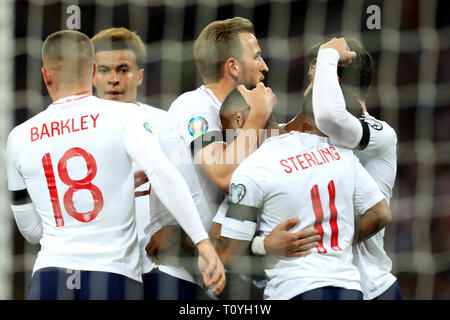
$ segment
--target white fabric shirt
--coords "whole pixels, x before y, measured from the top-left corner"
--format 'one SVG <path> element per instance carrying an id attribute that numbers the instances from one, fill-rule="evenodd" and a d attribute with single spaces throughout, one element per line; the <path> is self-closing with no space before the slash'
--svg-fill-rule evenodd
<path id="1" fill-rule="evenodd" d="M 222 128 L 219 115 L 221 103 L 211 90 L 203 85 L 193 91 L 183 93 L 172 103 L 168 111 L 169 119 L 169 126 L 163 129 L 158 140 L 166 154 L 176 166 L 188 185 L 193 199 L 199 212 L 204 228 L 208 231 L 212 224 L 212 220 L 224 197 L 223 193 L 206 177 L 200 167 L 194 162 L 191 150 L 191 145 L 195 139 L 205 134 L 222 132 Z M 201 284 L 201 280 L 194 277 L 192 259 L 188 258 L 175 257 L 168 263 L 162 261 L 158 268 L 163 272 L 184 280 Z M 165 207 L 158 204 L 158 209 L 152 210 L 151 221 L 146 234 L 154 234 L 161 226 L 177 224 L 174 220 L 164 214 Z M 219 141 L 214 143 L 225 143 Z"/>
<path id="2" fill-rule="evenodd" d="M 152 212 L 157 210 L 157 206 L 162 205 L 154 192 L 151 192 L 151 185 L 149 181 L 136 189 L 136 191 L 150 191 L 150 195 L 135 198 L 136 219 L 138 235 L 139 246 L 142 262 L 142 272 L 145 273 L 150 272 L 156 265 L 147 254 L 145 247 L 148 243 L 151 235 L 146 233 L 146 229 L 149 227 Z M 167 111 L 150 106 L 139 102 L 138 105 L 143 111 L 143 115 L 145 115 L 146 129 L 154 135 L 158 139 L 161 130 L 168 125 L 168 115 Z M 138 165 L 133 162 L 133 172 L 143 169 Z M 164 214 L 174 221 L 176 221 L 165 208 Z"/>
<path id="3" fill-rule="evenodd" d="M 267 235 L 279 224 L 291 218 L 300 217 L 300 222 L 290 231 L 294 232 L 313 227 L 323 234 L 319 250 L 314 248 L 309 256 L 297 258 L 288 258 L 277 256 L 265 256 L 266 265 L 265 269 L 268 280 L 264 293 L 264 299 L 289 299 L 307 291 L 326 286 L 333 286 L 361 291 L 359 272 L 353 263 L 352 244 L 354 233 L 354 215 L 363 213 L 384 198 L 376 184 L 364 169 L 350 150 L 331 146 L 328 138 L 297 132 L 291 133 L 268 139 L 261 147 L 246 159 L 234 172 L 230 186 L 229 198 L 232 203 L 261 209 L 258 223 L 230 217 L 232 204 L 222 226 L 221 236 L 237 239 L 251 241 L 257 228 L 261 235 Z"/>
<path id="4" fill-rule="evenodd" d="M 7 154 L 8 187 L 10 191 L 27 190 L 34 206 L 42 221 L 43 234 L 40 240 L 40 249 L 32 272 L 45 267 L 57 267 L 73 269 L 118 273 L 141 282 L 141 268 L 134 210 L 134 180 L 131 165 L 134 160 L 142 167 L 167 204 L 167 186 L 160 180 L 177 181 L 176 172 L 161 149 L 156 138 L 148 132 L 141 110 L 135 105 L 99 99 L 92 96 L 74 96 L 57 100 L 44 111 L 13 129 L 8 138 Z M 185 225 L 187 232 L 196 242 L 207 237 L 192 202 L 193 214 L 189 213 Z M 179 202 L 170 205 L 181 222 L 182 218 Z M 184 203 L 187 209 L 190 203 Z"/>
<path id="5" fill-rule="evenodd" d="M 316 123 L 320 130 L 328 135 L 333 144 L 353 149 L 355 154 L 360 159 L 361 163 L 373 178 L 389 203 L 395 182 L 397 162 L 396 151 L 397 137 L 394 129 L 385 122 L 365 114 L 364 121 L 367 125 L 370 136 L 367 147 L 362 150 L 355 149 L 360 143 L 363 133 L 361 122 L 349 113 L 346 109 L 345 101 L 336 76 L 339 55 L 335 49 L 325 49 L 319 51 L 317 60 L 313 91 L 313 107 Z M 354 262 L 360 270 L 364 299 L 372 299 L 378 296 L 388 289 L 397 280 L 391 273 L 392 263 L 384 249 L 384 228 L 372 237 L 354 247 Z"/>

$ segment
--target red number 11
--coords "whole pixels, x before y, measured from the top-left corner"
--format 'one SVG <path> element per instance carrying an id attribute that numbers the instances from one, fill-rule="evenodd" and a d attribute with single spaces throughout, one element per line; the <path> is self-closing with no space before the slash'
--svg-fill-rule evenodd
<path id="1" fill-rule="evenodd" d="M 330 217 L 331 239 L 331 248 L 335 251 L 342 251 L 338 244 L 338 239 L 339 231 L 337 223 L 337 210 L 335 204 L 335 195 L 336 195 L 334 182 L 335 181 L 331 180 L 328 185 L 329 198 Z M 313 209 L 316 219 L 314 226 L 320 236 L 319 245 L 317 249 L 319 253 L 328 253 L 323 244 L 323 237 L 324 231 L 322 226 L 323 216 L 323 211 L 321 203 L 320 196 L 317 184 L 312 187 L 311 192 L 311 197 L 312 201 Z"/>

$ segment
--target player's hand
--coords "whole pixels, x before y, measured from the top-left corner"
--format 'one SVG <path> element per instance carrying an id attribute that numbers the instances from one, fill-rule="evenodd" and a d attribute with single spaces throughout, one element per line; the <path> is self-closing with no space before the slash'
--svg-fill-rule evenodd
<path id="1" fill-rule="evenodd" d="M 352 60 L 356 58 L 357 55 L 356 52 L 350 50 L 347 43 L 344 38 L 332 38 L 332 39 L 325 43 L 320 46 L 319 50 L 325 49 L 326 48 L 330 48 L 334 49 L 338 52 L 340 57 L 339 60 L 339 66 L 347 66 L 352 63 Z"/>
<path id="2" fill-rule="evenodd" d="M 135 189 L 147 182 L 149 181 L 148 178 L 143 170 L 139 170 L 135 172 L 134 173 L 134 179 Z M 149 190 L 146 190 L 142 191 L 135 191 L 135 196 L 136 198 L 142 196 L 148 195 L 150 192 Z"/>
<path id="3" fill-rule="evenodd" d="M 292 233 L 288 231 L 294 227 L 299 222 L 299 218 L 293 218 L 282 223 L 275 227 L 270 234 L 265 237 L 264 244 L 266 254 L 279 255 L 287 257 L 303 257 L 311 253 L 310 250 L 318 246 L 320 237 L 315 229 L 303 230 L 298 232 Z"/>
<path id="4" fill-rule="evenodd" d="M 171 248 L 175 245 L 173 242 L 175 230 L 178 227 L 173 225 L 164 226 L 153 234 L 145 248 L 148 255 L 151 256 L 155 263 L 159 265 L 158 255 Z"/>
<path id="5" fill-rule="evenodd" d="M 201 241 L 197 244 L 197 248 L 199 253 L 198 264 L 199 269 L 202 273 L 204 282 L 206 287 L 210 287 L 213 286 L 212 291 L 216 296 L 220 294 L 225 286 L 226 282 L 226 278 L 223 265 L 217 253 L 211 243 L 209 239 L 206 239 Z"/>
<path id="6" fill-rule="evenodd" d="M 240 85 L 236 88 L 239 90 L 246 102 L 251 108 L 251 112 L 256 112 L 260 117 L 268 119 L 271 115 L 273 110 L 277 103 L 277 99 L 275 95 L 270 88 L 265 86 L 262 82 L 259 82 L 254 89 L 250 90 L 246 89 L 245 85 Z"/>

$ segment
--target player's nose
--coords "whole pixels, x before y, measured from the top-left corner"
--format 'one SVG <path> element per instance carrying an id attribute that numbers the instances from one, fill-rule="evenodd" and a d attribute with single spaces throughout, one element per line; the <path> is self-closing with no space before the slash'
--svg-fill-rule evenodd
<path id="1" fill-rule="evenodd" d="M 119 80 L 116 72 L 112 71 L 114 72 L 110 72 L 110 75 L 108 80 L 108 84 L 115 85 L 117 85 L 119 82 Z"/>
<path id="2" fill-rule="evenodd" d="M 269 69 L 264 60 L 261 57 L 261 61 L 260 72 L 265 73 L 266 73 L 270 70 Z"/>

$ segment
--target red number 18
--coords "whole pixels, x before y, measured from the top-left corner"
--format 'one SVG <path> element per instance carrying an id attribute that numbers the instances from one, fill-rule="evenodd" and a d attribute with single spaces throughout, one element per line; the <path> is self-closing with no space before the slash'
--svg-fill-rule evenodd
<path id="1" fill-rule="evenodd" d="M 58 174 L 62 182 L 70 188 L 64 193 L 63 201 L 65 209 L 69 215 L 81 222 L 89 222 L 96 218 L 98 214 L 103 208 L 103 197 L 99 188 L 91 183 L 97 172 L 97 167 L 96 162 L 93 156 L 81 148 L 71 148 L 64 154 L 58 163 Z M 56 186 L 56 182 L 50 153 L 46 153 L 42 159 L 42 162 L 46 178 L 52 204 L 56 225 L 58 227 L 64 226 L 64 221 L 60 205 L 58 192 Z M 94 200 L 94 207 L 91 211 L 83 213 L 76 211 L 73 202 L 73 194 L 79 190 L 89 190 Z M 72 180 L 69 175 L 67 169 L 68 160 L 75 157 L 83 157 L 86 162 L 87 168 L 87 176 L 79 180 Z"/>

